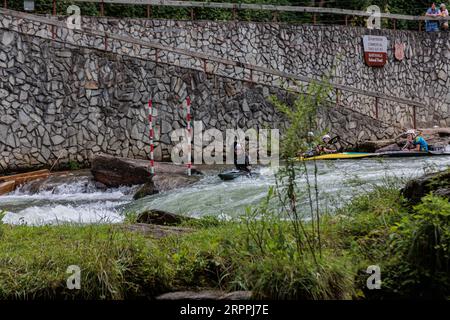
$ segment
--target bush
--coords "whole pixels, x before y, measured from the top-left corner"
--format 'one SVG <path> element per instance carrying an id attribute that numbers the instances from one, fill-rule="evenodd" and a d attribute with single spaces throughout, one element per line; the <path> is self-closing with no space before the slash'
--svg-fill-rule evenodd
<path id="1" fill-rule="evenodd" d="M 394 291 L 398 292 L 402 295 L 407 295 L 426 298 L 444 298 L 450 296 L 450 204 L 448 200 L 434 195 L 429 195 L 423 198 L 422 203 L 414 207 L 413 212 L 405 216 L 392 227 L 393 237 L 391 245 L 396 254 L 395 258 L 391 260 L 387 285 Z"/>

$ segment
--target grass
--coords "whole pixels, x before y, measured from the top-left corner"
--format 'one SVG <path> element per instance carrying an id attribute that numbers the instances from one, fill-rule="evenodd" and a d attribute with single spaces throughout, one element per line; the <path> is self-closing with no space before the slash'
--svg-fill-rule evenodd
<path id="1" fill-rule="evenodd" d="M 334 215 L 325 215 L 321 221 L 322 239 L 322 254 L 316 263 L 309 254 L 298 255 L 291 223 L 277 219 L 266 219 L 245 223 L 245 219 L 225 222 L 211 217 L 182 223 L 196 231 L 187 235 L 155 239 L 125 231 L 117 226 L 99 225 L 80 226 L 71 225 L 36 227 L 0 225 L 0 299 L 54 298 L 59 299 L 123 299 L 152 298 L 164 292 L 200 288 L 215 288 L 227 291 L 240 290 L 251 290 L 255 298 L 268 299 L 379 299 L 413 297 L 433 297 L 444 298 L 449 296 L 450 282 L 449 272 L 450 224 L 447 212 L 450 206 L 447 200 L 432 196 L 427 197 L 421 205 L 411 208 L 407 206 L 396 186 L 388 185 L 375 188 L 372 192 L 354 199 Z M 382 290 L 368 290 L 365 285 L 368 275 L 365 271 L 369 265 L 379 265 L 382 273 Z M 81 290 L 68 290 L 65 283 L 69 275 L 66 271 L 69 265 L 79 265 L 81 269 Z M 429 237 L 437 232 L 439 238 L 434 242 Z M 425 251 L 428 259 L 417 259 Z"/>
<path id="2" fill-rule="evenodd" d="M 16 226 L 9 226 L 3 225 L 0 244 L 0 298 L 7 299 L 57 298 L 112 299 L 137 298 L 164 291 L 166 286 L 169 272 L 156 262 L 160 259 L 155 254 L 150 243 L 139 235 L 127 232 L 118 232 L 116 227 L 104 225 L 82 226 L 71 225 L 38 227 Z M 66 284 L 69 275 L 66 271 L 69 265 L 78 265 L 81 269 L 81 290 L 68 290 Z"/>

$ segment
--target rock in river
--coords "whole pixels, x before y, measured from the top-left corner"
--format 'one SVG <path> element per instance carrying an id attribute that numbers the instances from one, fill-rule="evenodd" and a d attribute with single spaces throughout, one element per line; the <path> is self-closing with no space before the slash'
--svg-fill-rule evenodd
<path id="1" fill-rule="evenodd" d="M 433 194 L 450 198 L 450 170 L 446 170 L 436 173 L 428 174 L 423 176 L 419 178 L 414 179 L 408 182 L 402 190 L 403 195 L 413 204 L 418 204 L 423 197 L 432 192 Z"/>
<path id="2" fill-rule="evenodd" d="M 194 176 L 187 176 L 185 167 L 176 165 L 171 163 L 163 163 L 159 162 L 155 163 L 155 177 L 151 178 L 149 161 L 145 160 L 140 160 L 116 157 L 104 154 L 100 154 L 93 157 L 91 170 L 95 180 L 109 187 L 116 187 L 124 185 L 128 186 L 142 184 L 146 184 L 146 190 L 143 190 L 138 197 L 143 196 L 161 191 L 166 191 L 177 188 L 184 187 L 198 181 L 200 172 L 195 169 L 192 170 Z"/>
<path id="3" fill-rule="evenodd" d="M 138 216 L 136 223 L 142 223 L 160 225 L 171 225 L 169 226 L 178 225 L 181 223 L 193 219 L 191 218 L 182 216 L 167 212 L 160 210 L 153 210 L 155 209 L 143 212 Z"/>

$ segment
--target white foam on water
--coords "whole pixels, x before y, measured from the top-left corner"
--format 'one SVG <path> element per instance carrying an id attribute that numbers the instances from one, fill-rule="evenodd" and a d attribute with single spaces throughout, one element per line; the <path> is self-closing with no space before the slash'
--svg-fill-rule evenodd
<path id="1" fill-rule="evenodd" d="M 73 223 L 115 223 L 120 222 L 124 219 L 121 213 L 121 206 L 132 200 L 132 195 L 133 187 L 124 187 L 101 190 L 97 189 L 93 183 L 86 181 L 75 181 L 75 182 L 60 184 L 49 190 L 45 190 L 34 194 L 29 193 L 26 186 L 20 188 L 9 194 L 0 197 L 0 212 L 2 208 L 6 208 L 7 212 L 2 220 L 4 223 L 13 224 L 39 225 L 50 224 Z"/>
<path id="2" fill-rule="evenodd" d="M 16 225 L 37 225 L 52 224 L 75 223 L 118 223 L 123 221 L 123 217 L 120 213 L 117 207 L 126 203 L 127 202 L 123 202 L 100 201 L 98 202 L 77 206 L 69 205 L 41 206 L 43 207 L 32 206 L 18 212 L 17 213 L 7 212 L 2 220 L 4 223 Z"/>

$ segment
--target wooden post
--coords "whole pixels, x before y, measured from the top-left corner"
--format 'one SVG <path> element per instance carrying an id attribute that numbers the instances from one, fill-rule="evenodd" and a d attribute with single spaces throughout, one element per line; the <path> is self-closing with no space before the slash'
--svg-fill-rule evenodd
<path id="1" fill-rule="evenodd" d="M 104 1 L 102 0 L 100 4 L 100 16 L 104 16 Z"/>
<path id="2" fill-rule="evenodd" d="M 52 15 L 55 16 L 56 16 L 57 11 L 56 8 L 56 0 L 53 0 L 52 5 Z M 53 25 L 51 26 L 52 34 L 52 39 L 55 40 L 56 36 L 55 26 Z"/>
<path id="3" fill-rule="evenodd" d="M 278 13 L 277 11 L 273 11 L 272 14 L 272 20 L 273 22 L 277 22 L 278 20 Z"/>
<path id="4" fill-rule="evenodd" d="M 233 7 L 233 20 L 237 20 L 237 10 L 235 4 Z"/>
<path id="5" fill-rule="evenodd" d="M 149 19 L 152 15 L 152 9 L 151 5 L 147 5 L 147 18 Z"/>
<path id="6" fill-rule="evenodd" d="M 422 29 L 422 23 L 419 19 L 418 24 L 419 22 L 419 30 L 421 33 Z"/>
<path id="7" fill-rule="evenodd" d="M 195 15 L 194 10 L 192 7 L 190 11 L 191 15 L 191 20 L 195 20 Z"/>
<path id="8" fill-rule="evenodd" d="M 416 111 L 416 106 L 413 106 L 413 128 L 416 129 L 417 127 Z"/>
<path id="9" fill-rule="evenodd" d="M 393 28 L 395 32 L 396 29 L 396 19 L 393 19 Z"/>
<path id="10" fill-rule="evenodd" d="M 317 17 L 316 14 L 313 14 L 313 24 L 315 25 L 317 21 Z"/>
<path id="11" fill-rule="evenodd" d="M 345 25 L 348 26 L 348 17 L 349 16 L 345 15 Z"/>
<path id="12" fill-rule="evenodd" d="M 6 9 L 8 9 L 8 4 L 7 0 L 4 0 L 4 6 L 2 6 Z"/>

